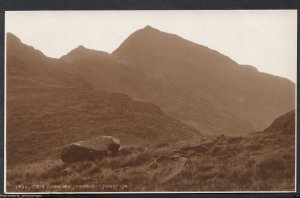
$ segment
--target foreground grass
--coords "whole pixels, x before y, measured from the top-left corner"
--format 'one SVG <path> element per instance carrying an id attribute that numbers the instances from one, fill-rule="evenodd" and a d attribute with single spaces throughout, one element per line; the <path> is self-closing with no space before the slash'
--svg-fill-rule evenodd
<path id="1" fill-rule="evenodd" d="M 290 191 L 294 190 L 295 170 L 293 137 L 288 138 L 276 134 L 276 136 L 258 136 L 243 138 L 231 138 L 223 136 L 198 140 L 191 143 L 186 143 L 175 146 L 164 144 L 153 146 L 123 148 L 118 156 L 100 161 L 65 164 L 59 160 L 52 160 L 39 163 L 16 167 L 7 170 L 7 190 L 11 192 L 25 191 L 34 192 L 88 191 L 92 192 L 103 191 L 109 192 L 116 191 Z"/>

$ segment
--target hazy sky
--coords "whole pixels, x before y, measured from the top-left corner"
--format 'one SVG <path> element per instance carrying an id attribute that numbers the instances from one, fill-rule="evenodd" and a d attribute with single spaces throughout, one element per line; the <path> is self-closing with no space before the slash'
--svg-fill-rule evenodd
<path id="1" fill-rule="evenodd" d="M 246 64 L 255 66 L 260 71 L 288 78 L 296 83 L 297 59 L 297 10 L 272 10 L 252 11 L 248 10 L 240 11 L 198 11 L 10 11 L 5 13 L 5 27 L 7 32 L 11 32 L 20 38 L 23 42 L 40 50 L 47 56 L 57 58 L 67 53 L 78 46 L 83 45 L 88 48 L 109 52 L 113 51 L 133 32 L 147 25 L 149 25 L 163 31 L 176 34 L 186 39 L 208 47 L 228 56 L 240 64 Z"/>

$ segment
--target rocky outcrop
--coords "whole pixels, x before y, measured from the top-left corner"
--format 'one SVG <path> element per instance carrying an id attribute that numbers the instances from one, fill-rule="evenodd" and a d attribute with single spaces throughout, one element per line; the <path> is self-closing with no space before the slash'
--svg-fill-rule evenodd
<path id="1" fill-rule="evenodd" d="M 109 156 L 113 156 L 117 155 L 120 147 L 120 140 L 117 139 L 111 136 L 98 136 L 100 137 L 93 138 L 88 140 L 76 142 L 64 147 L 61 154 L 61 158 L 63 162 L 68 163 L 83 161 L 92 160 L 101 160 L 106 157 Z"/>

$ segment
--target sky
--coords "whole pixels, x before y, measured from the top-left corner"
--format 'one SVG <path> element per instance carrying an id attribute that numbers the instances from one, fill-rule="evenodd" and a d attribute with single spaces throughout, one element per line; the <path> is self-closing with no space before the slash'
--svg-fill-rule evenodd
<path id="1" fill-rule="evenodd" d="M 88 48 L 111 53 L 133 32 L 148 25 L 165 32 L 175 34 L 198 44 L 204 45 L 221 53 L 231 58 L 240 64 L 250 65 L 254 66 L 260 71 L 287 78 L 296 83 L 297 77 L 297 10 L 218 10 L 201 10 L 189 11 L 176 10 L 172 11 L 5 11 L 5 30 L 14 34 L 20 38 L 22 42 L 42 51 L 47 57 L 59 58 L 80 45 L 82 45 Z"/>

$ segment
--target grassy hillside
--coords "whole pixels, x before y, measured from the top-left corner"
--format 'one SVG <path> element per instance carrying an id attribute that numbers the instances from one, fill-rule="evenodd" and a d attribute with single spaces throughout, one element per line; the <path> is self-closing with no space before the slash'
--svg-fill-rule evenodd
<path id="1" fill-rule="evenodd" d="M 111 135 L 121 140 L 121 145 L 136 144 L 147 142 L 150 144 L 162 141 L 173 141 L 192 138 L 199 135 L 199 132 L 176 120 L 166 115 L 159 107 L 149 103 L 134 101 L 124 94 L 101 92 L 81 92 L 70 90 L 43 91 L 39 90 L 34 94 L 33 90 L 28 90 L 26 97 L 8 95 L 7 106 L 7 159 L 8 167 L 23 163 L 33 162 L 47 158 L 58 156 L 62 147 L 73 142 L 83 140 L 102 135 Z"/>
<path id="2" fill-rule="evenodd" d="M 8 170 L 8 191 L 15 191 L 111 191 L 235 191 L 293 191 L 295 186 L 295 154 L 295 140 L 293 132 L 295 128 L 293 124 L 294 111 L 279 119 L 284 120 L 280 126 L 275 127 L 280 130 L 270 132 L 270 129 L 262 132 L 254 133 L 246 137 L 209 136 L 187 141 L 180 141 L 175 144 L 162 143 L 154 145 L 124 146 L 117 157 L 108 158 L 102 161 L 95 161 L 64 164 L 59 160 L 49 161 L 19 166 Z M 277 124 L 275 122 L 270 128 Z"/>

